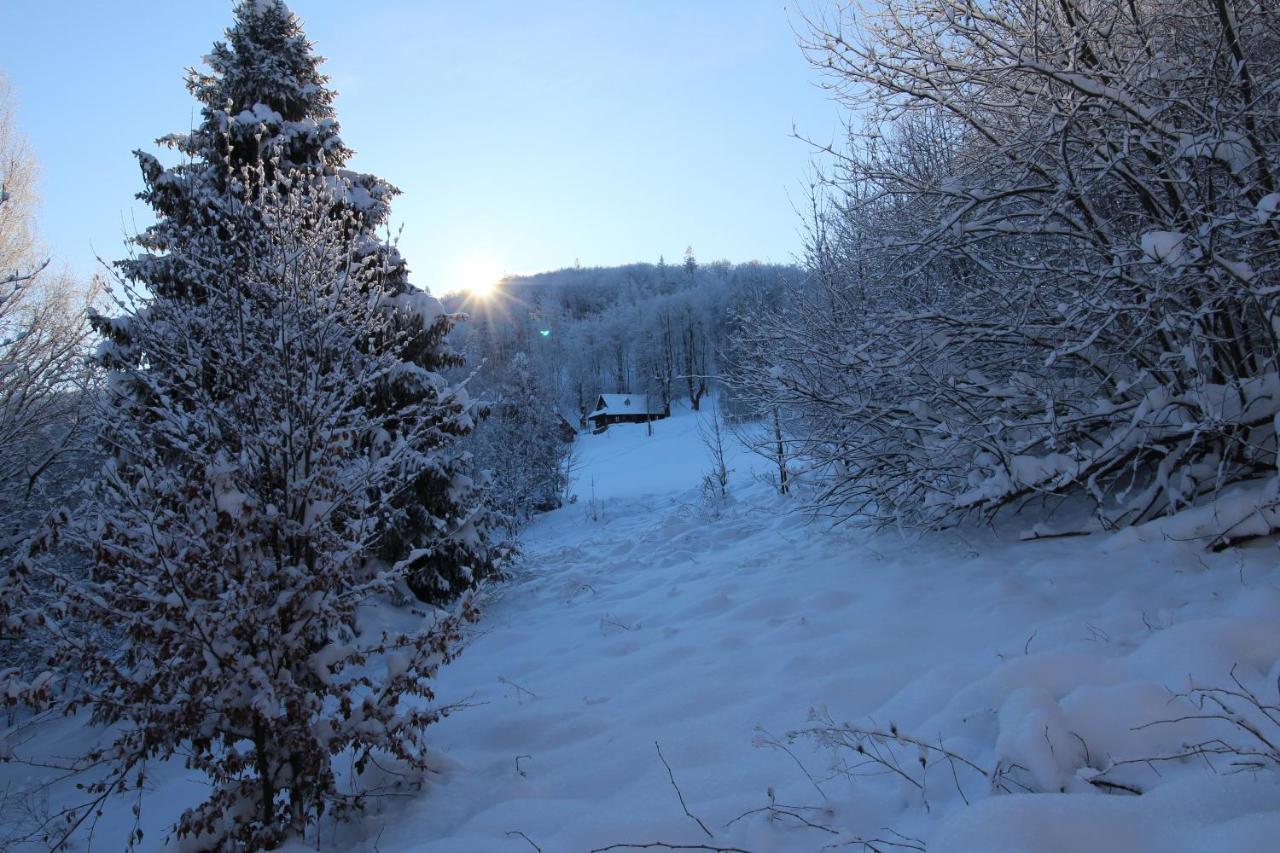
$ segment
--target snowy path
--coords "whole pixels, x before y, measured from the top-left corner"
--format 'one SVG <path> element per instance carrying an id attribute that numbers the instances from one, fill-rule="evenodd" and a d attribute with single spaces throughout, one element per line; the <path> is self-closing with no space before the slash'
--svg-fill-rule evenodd
<path id="1" fill-rule="evenodd" d="M 735 502 L 717 519 L 700 506 L 696 485 L 706 465 L 691 416 L 660 423 L 650 439 L 639 426 L 585 438 L 579 502 L 542 518 L 526 535 L 526 569 L 486 611 L 481 635 L 440 679 L 440 699 L 478 702 L 434 727 L 433 742 L 445 758 L 441 775 L 422 796 L 371 815 L 341 846 L 448 853 L 533 849 L 520 832 L 544 851 L 583 851 L 619 842 L 712 843 L 683 810 L 654 746 L 658 741 L 691 810 L 715 832 L 715 842 L 758 851 L 811 850 L 886 826 L 961 850 L 987 847 L 1014 850 L 1252 849 L 1250 838 L 1277 837 L 1279 791 L 1272 776 L 1227 783 L 1188 778 L 1188 793 L 1136 799 L 1087 794 L 992 797 L 969 810 L 941 779 L 926 795 L 885 778 L 820 780 L 824 798 L 786 753 L 752 746 L 759 726 L 777 735 L 805 725 L 808 708 L 825 706 L 837 721 L 867 717 L 934 740 L 943 733 L 986 767 L 1012 754 L 1043 787 L 1077 789 L 1053 721 L 1066 713 L 1071 730 L 1102 744 L 1163 707 L 1151 697 L 1199 667 L 1220 677 L 1223 666 L 1247 662 L 1274 684 L 1280 648 L 1274 550 L 1209 558 L 1193 546 L 1123 539 L 1016 543 L 973 532 L 919 539 L 824 529 L 795 514 L 778 515 L 777 498 L 747 476 L 750 458 L 735 458 Z M 779 802 L 825 807 L 809 814 L 845 836 L 753 817 L 723 827 L 742 812 L 763 806 L 772 787 Z M 1036 828 L 1093 821 L 1100 836 L 1085 847 L 1051 846 Z M 828 775 L 830 753 L 804 740 L 794 753 L 816 775 Z M 1239 845 L 1201 847 L 1240 814 L 1247 819 Z M 1201 803 L 1201 816 L 1187 827 L 1176 820 L 1188 796 Z M 592 521 L 587 511 L 592 479 L 603 517 Z M 1249 617 L 1227 624 L 1211 618 L 1228 612 Z M 1196 639 L 1217 630 L 1218 645 Z M 1102 702 L 1115 714 L 1088 713 Z M 1191 631 L 1168 628 L 1194 618 Z"/>

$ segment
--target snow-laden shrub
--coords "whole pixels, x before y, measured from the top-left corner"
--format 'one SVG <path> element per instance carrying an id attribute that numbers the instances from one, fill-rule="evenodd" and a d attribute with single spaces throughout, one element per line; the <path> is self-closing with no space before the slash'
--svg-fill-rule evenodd
<path id="1" fill-rule="evenodd" d="M 790 409 L 793 449 L 818 461 L 828 474 L 818 502 L 836 515 L 862 513 L 934 525 L 1048 496 L 1081 494 L 1095 502 L 1104 525 L 1131 524 L 1175 511 L 1240 481 L 1274 475 L 1280 392 L 1275 316 L 1280 266 L 1280 121 L 1280 34 L 1274 7 L 1235 0 L 1107 0 L 1030 5 L 1009 0 L 896 0 L 865 12 L 815 20 L 807 48 L 841 101 L 860 111 L 819 204 L 810 247 L 810 282 L 794 309 L 739 332 L 752 369 L 736 378 L 768 404 Z"/>

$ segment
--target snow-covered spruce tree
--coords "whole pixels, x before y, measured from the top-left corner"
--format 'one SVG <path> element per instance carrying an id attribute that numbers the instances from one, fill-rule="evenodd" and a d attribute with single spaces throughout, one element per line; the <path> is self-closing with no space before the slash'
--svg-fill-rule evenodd
<path id="1" fill-rule="evenodd" d="M 884 519 L 940 524 L 1045 497 L 1081 495 L 1094 501 L 1104 526 L 1135 523 L 1177 510 L 1239 482 L 1275 476 L 1277 371 L 1276 295 L 1280 263 L 1280 85 L 1277 13 L 1273 5 L 1231 0 L 1073 0 L 1044 4 L 1005 0 L 894 0 L 854 16 L 843 8 L 814 26 L 809 53 L 842 101 L 860 111 L 847 151 L 836 153 L 832 188 L 811 253 L 811 284 L 798 315 L 770 317 L 743 349 L 757 351 L 751 384 L 795 414 L 793 443 L 828 473 L 818 502 L 842 515 L 869 511 Z"/>
<path id="2" fill-rule="evenodd" d="M 208 277 L 226 274 L 203 263 L 191 244 L 232 214 L 227 207 L 238 203 L 237 181 L 245 168 L 270 183 L 301 175 L 317 177 L 331 185 L 335 217 L 345 227 L 357 258 L 376 263 L 382 287 L 389 293 L 382 306 L 393 315 L 400 357 L 431 375 L 462 362 L 443 341 L 454 322 L 434 298 L 409 283 L 407 267 L 395 248 L 378 238 L 397 190 L 381 179 L 344 168 L 352 152 L 341 140 L 333 106 L 334 95 L 298 20 L 281 0 L 248 0 L 234 7 L 235 23 L 207 57 L 208 71 L 189 71 L 187 86 L 201 105 L 201 122 L 191 133 L 170 135 L 158 141 L 184 155 L 182 163 L 166 169 L 153 155 L 137 151 L 147 188 L 139 196 L 154 209 L 157 221 L 136 240 L 142 252 L 119 265 L 122 274 L 164 300 L 203 300 Z M 488 529 L 494 524 L 485 511 L 465 451 L 454 439 L 472 429 L 472 412 L 463 395 L 453 395 L 450 410 L 439 421 L 440 434 L 430 466 L 423 467 L 413 488 L 396 494 L 381 516 L 380 558 L 405 565 L 410 586 L 424 600 L 442 602 L 496 571 L 497 554 L 489 545 Z M 448 394 L 409 371 L 386 375 L 369 404 L 392 432 L 401 419 L 401 408 L 418 406 L 421 396 L 443 400 Z M 137 334 L 128 320 L 100 324 L 96 330 L 126 348 Z M 222 259 L 234 269 L 241 262 L 232 252 Z"/>
<path id="3" fill-rule="evenodd" d="M 401 569 L 370 566 L 398 502 L 436 462 L 433 451 L 466 411 L 440 377 L 402 358 L 405 331 L 383 307 L 397 295 L 383 283 L 381 266 L 361 255 L 351 211 L 335 210 L 336 182 L 300 173 L 276 183 L 258 173 L 237 181 L 221 200 L 221 216 L 184 233 L 185 265 L 200 286 L 199 300 L 146 293 L 126 282 L 118 304 L 124 316 L 100 324 L 128 330 L 127 343 L 103 342 L 98 357 L 110 374 L 97 427 L 112 455 L 84 507 L 56 520 L 22 563 L 5 602 L 33 602 L 26 589 L 53 584 L 57 596 L 43 608 L 9 611 L 8 624 L 40 624 L 52 635 L 51 665 L 68 677 L 61 695 L 69 711 L 87 707 L 109 740 L 79 763 L 94 768 L 89 801 L 50 837 L 55 843 L 114 793 L 147 785 L 150 764 L 180 755 L 213 783 L 209 799 L 183 814 L 174 831 L 205 849 L 267 849 L 301 833 L 321 815 L 359 804 L 359 796 L 339 796 L 333 765 L 336 756 L 351 757 L 358 774 L 371 761 L 413 772 L 425 766 L 424 729 L 444 711 L 432 705 L 431 677 L 456 647 L 462 622 L 474 616 L 469 600 L 410 631 L 380 628 L 367 605 L 394 593 Z M 387 381 L 407 378 L 438 390 L 401 406 L 391 428 L 377 405 Z M 89 577 L 70 576 L 39 556 L 42 543 L 77 545 L 93 560 Z M 93 642 L 94 626 L 110 631 L 116 643 Z"/>

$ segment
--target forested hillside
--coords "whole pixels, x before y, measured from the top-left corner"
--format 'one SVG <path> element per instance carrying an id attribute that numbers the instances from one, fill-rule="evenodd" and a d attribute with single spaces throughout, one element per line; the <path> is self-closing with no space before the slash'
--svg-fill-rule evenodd
<path id="1" fill-rule="evenodd" d="M 572 268 L 504 279 L 493 294 L 481 298 L 456 296 L 445 304 L 466 314 L 469 320 L 455 329 L 451 339 L 483 376 L 500 376 L 517 353 L 524 353 L 533 371 L 543 378 L 558 407 L 572 419 L 590 412 L 599 393 L 625 392 L 653 394 L 664 403 L 685 399 L 696 410 L 705 394 L 717 385 L 734 315 L 767 293 L 779 293 L 795 286 L 803 275 L 799 267 L 755 262 L 734 264 L 724 260 L 701 264 L 689 248 L 680 263 L 638 263 L 608 268 Z"/>

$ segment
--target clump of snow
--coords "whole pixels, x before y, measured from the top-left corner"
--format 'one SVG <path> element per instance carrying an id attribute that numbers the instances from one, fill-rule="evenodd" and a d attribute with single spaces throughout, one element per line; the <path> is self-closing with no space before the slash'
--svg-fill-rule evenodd
<path id="1" fill-rule="evenodd" d="M 1152 260 L 1163 262 L 1175 267 L 1184 266 L 1199 259 L 1201 253 L 1187 235 L 1179 232 L 1159 230 L 1154 230 L 1143 233 L 1140 242 L 1143 253 Z"/>
<path id="2" fill-rule="evenodd" d="M 1269 193 L 1259 200 L 1256 206 L 1256 221 L 1260 224 L 1264 224 L 1277 214 L 1280 210 L 1280 193 Z"/>
<path id="3" fill-rule="evenodd" d="M 1078 765 L 1083 764 L 1080 744 L 1074 742 L 1065 716 L 1052 693 L 1042 688 L 1020 688 L 1012 693 L 1001 705 L 998 714 L 999 735 L 995 747 L 1000 761 L 1026 768 L 1037 790 L 1066 792 Z"/>
<path id="4" fill-rule="evenodd" d="M 429 328 L 444 312 L 443 307 L 439 300 L 424 291 L 411 287 L 404 292 L 387 297 L 383 300 L 386 307 L 394 311 L 400 312 L 421 323 L 424 328 Z"/>
<path id="5" fill-rule="evenodd" d="M 1198 136 L 1184 135 L 1181 141 L 1181 155 L 1190 158 L 1202 157 L 1216 160 L 1223 164 L 1234 174 L 1241 174 L 1253 165 L 1256 159 L 1252 147 L 1244 134 L 1237 131 L 1228 131 L 1220 135 L 1204 134 Z"/>
<path id="6" fill-rule="evenodd" d="M 1240 261 L 1225 259 L 1219 259 L 1219 263 L 1229 271 L 1234 276 L 1243 281 L 1248 282 L 1253 280 L 1256 274 L 1252 265 L 1245 261 Z"/>
<path id="7" fill-rule="evenodd" d="M 284 121 L 281 114 L 267 105 L 258 102 L 250 109 L 245 109 L 235 117 L 235 122 L 242 125 L 273 124 L 279 125 Z"/>

